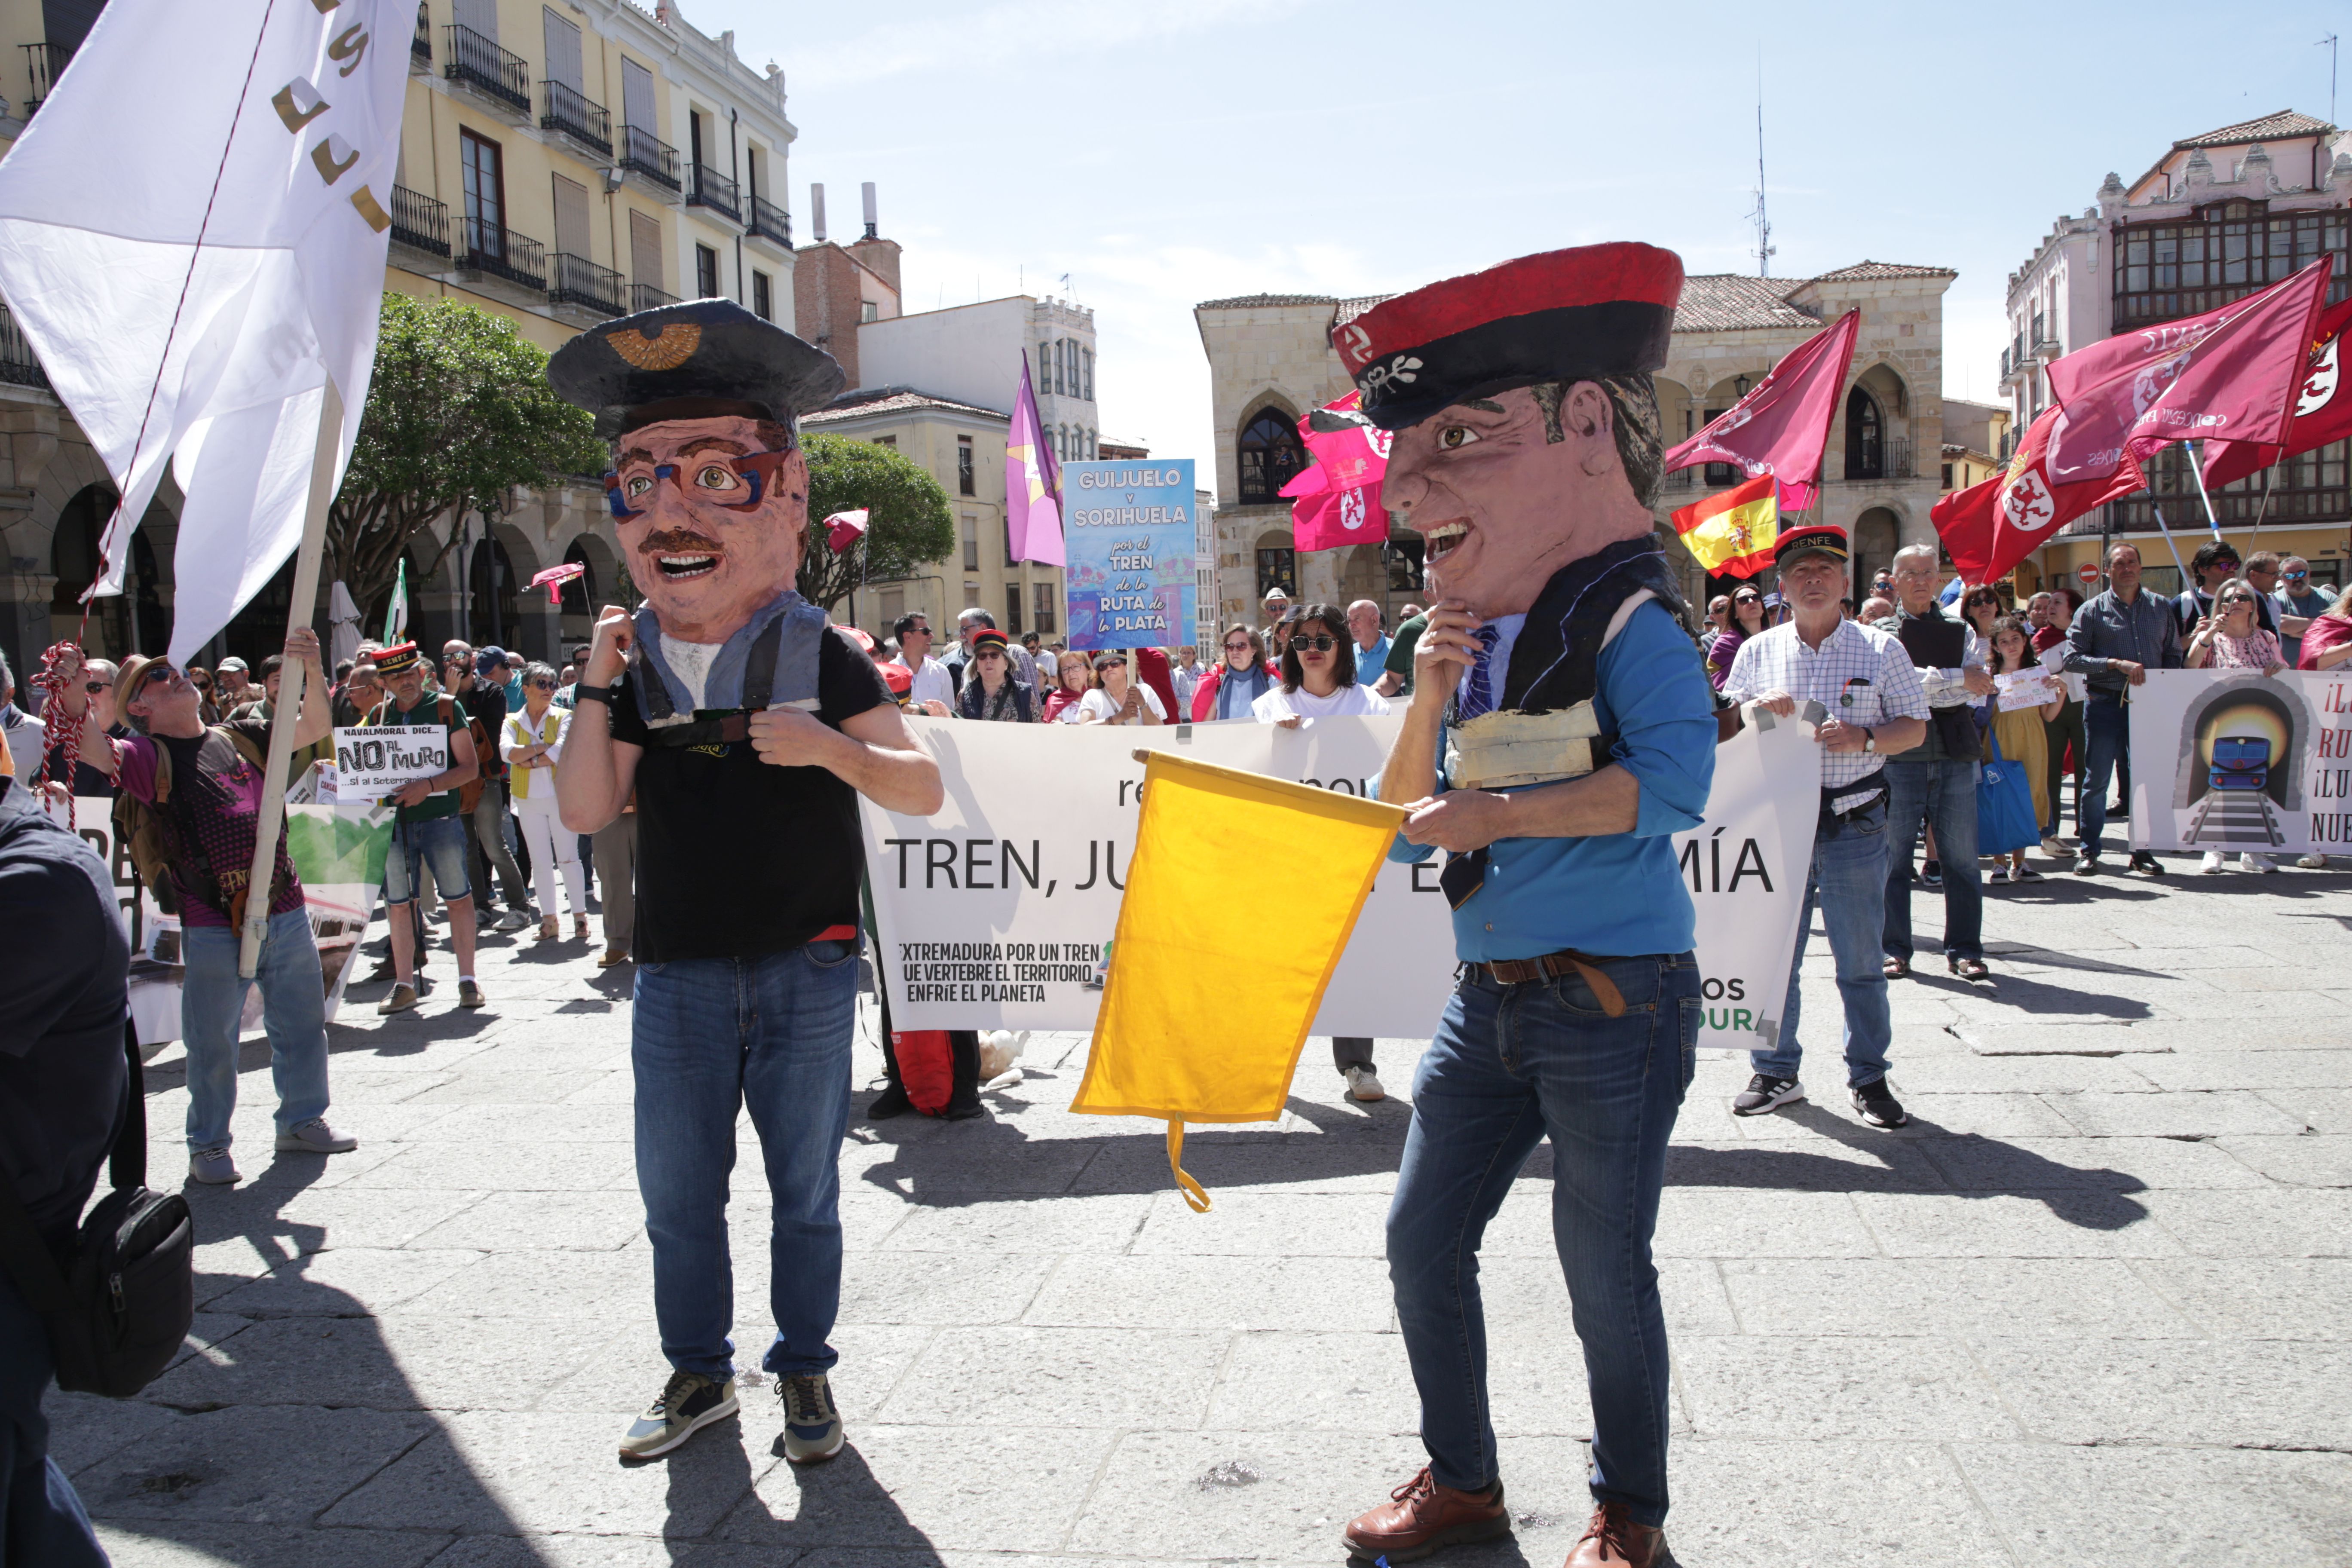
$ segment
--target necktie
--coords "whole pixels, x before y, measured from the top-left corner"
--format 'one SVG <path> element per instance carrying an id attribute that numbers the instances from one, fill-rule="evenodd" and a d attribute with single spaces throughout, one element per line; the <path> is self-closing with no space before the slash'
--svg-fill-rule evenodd
<path id="1" fill-rule="evenodd" d="M 1496 706 L 1493 678 L 1493 652 L 1501 632 L 1491 624 L 1479 626 L 1475 634 L 1480 645 L 1463 690 L 1456 700 L 1457 721 L 1465 721 L 1493 710 Z M 1488 862 L 1488 852 L 1483 848 L 1466 854 L 1450 855 L 1440 875 L 1440 883 L 1452 909 L 1458 910 L 1483 885 Z"/>

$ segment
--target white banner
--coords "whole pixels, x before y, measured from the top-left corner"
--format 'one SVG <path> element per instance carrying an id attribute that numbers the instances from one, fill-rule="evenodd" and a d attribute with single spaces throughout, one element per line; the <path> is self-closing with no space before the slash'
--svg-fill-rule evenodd
<path id="1" fill-rule="evenodd" d="M 2143 686 L 2129 689 L 2132 848 L 2268 854 L 2346 853 L 2352 829 L 2352 674 L 2285 670 L 2277 675 L 2207 669 L 2151 671 Z"/>
<path id="2" fill-rule="evenodd" d="M 895 1028 L 1092 1030 L 1104 948 L 1115 931 L 1145 768 L 1130 755 L 1137 747 L 1178 749 L 1192 759 L 1360 795 L 1377 779 L 1402 717 L 1311 720 L 1296 731 L 1249 723 L 1110 728 L 994 724 L 909 716 L 909 726 L 941 764 L 947 801 L 936 817 L 902 817 L 863 803 L 866 848 Z M 1776 1034 L 1818 807 L 1818 763 L 1807 727 L 1764 717 L 1719 750 L 1708 824 L 1676 839 L 1683 873 L 1695 896 L 1707 1015 L 1701 1044 L 1749 1049 Z M 1452 986 L 1455 962 L 1450 912 L 1438 883 L 1442 854 L 1416 866 L 1391 862 L 1380 872 L 1311 1033 L 1423 1038 L 1433 1033 Z M 1269 864 L 1255 883 L 1235 889 L 1227 917 L 1281 942 L 1286 889 L 1315 867 Z"/>
<path id="3" fill-rule="evenodd" d="M 407 783 L 434 776 L 448 769 L 447 731 L 438 724 L 420 726 L 338 727 L 333 731 L 336 758 L 335 801 L 340 805 L 378 800 L 393 794 Z"/>

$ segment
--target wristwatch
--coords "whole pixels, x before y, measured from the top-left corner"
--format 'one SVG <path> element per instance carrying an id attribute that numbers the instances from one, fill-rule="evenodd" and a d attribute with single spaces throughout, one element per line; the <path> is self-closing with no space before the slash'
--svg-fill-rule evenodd
<path id="1" fill-rule="evenodd" d="M 1866 727 L 1864 731 L 1864 751 L 1867 752 L 1874 752 L 1874 731 Z"/>
<path id="2" fill-rule="evenodd" d="M 613 700 L 613 688 L 609 686 L 592 686 L 584 684 L 576 684 L 574 689 L 575 701 L 583 700 L 604 703 L 609 707 Z"/>

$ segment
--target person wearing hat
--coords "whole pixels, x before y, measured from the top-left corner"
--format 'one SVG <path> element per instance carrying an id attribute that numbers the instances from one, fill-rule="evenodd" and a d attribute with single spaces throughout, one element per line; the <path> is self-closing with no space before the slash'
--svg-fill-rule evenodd
<path id="1" fill-rule="evenodd" d="M 247 679 L 249 666 L 242 658 L 232 656 L 220 660 L 215 670 L 215 704 L 225 716 L 257 695 Z"/>
<path id="2" fill-rule="evenodd" d="M 1357 1556 L 1399 1561 L 1510 1530 L 1486 1387 L 1475 1252 L 1518 1169 L 1547 1135 L 1554 1147 L 1555 1239 L 1585 1354 L 1592 1415 L 1591 1516 L 1568 1563 L 1654 1564 L 1664 1556 L 1669 1362 L 1651 1247 L 1670 1137 L 1692 1068 L 1701 1010 L 1693 905 L 1669 836 L 1699 823 L 1714 773 L 1715 705 L 1653 514 L 1663 455 L 1652 374 L 1664 361 L 1683 268 L 1671 251 L 1612 243 L 1532 257 L 1395 297 L 1332 331 L 1369 424 L 1394 434 L 1381 501 L 1423 538 L 1434 602 L 1413 651 L 1413 692 L 1381 780 L 1380 796 L 1411 811 L 1391 858 L 1421 861 L 1442 848 L 1460 971 L 1455 989 L 1414 1077 L 1411 1126 L 1387 1225 L 1388 1258 L 1402 1337 L 1421 1400 L 1426 1467 L 1343 1531 Z"/>
<path id="3" fill-rule="evenodd" d="M 1034 690 L 1014 677 L 1005 635 L 993 627 L 981 627 L 969 634 L 970 668 L 957 701 L 957 716 L 968 719 L 1028 723 L 1036 720 Z"/>
<path id="4" fill-rule="evenodd" d="M 1774 1044 L 1751 1054 L 1751 1082 L 1731 1102 L 1735 1115 L 1761 1115 L 1806 1098 L 1800 1078 L 1801 969 L 1813 910 L 1818 906 L 1834 958 L 1843 1012 L 1843 1043 L 1852 1105 L 1866 1122 L 1885 1129 L 1903 1126 L 1909 1118 L 1886 1083 L 1892 1028 L 1883 954 L 1890 790 L 1885 758 L 1922 745 L 1929 725 L 1929 703 L 1917 669 L 1901 641 L 1884 630 L 1843 616 L 1849 545 L 1843 528 L 1817 523 L 1782 534 L 1775 550 L 1780 590 L 1793 617 L 1748 639 L 1738 651 L 1722 690 L 1735 701 L 1757 700 L 1780 717 L 1799 716 L 1801 703 L 1819 705 L 1814 737 L 1820 747 L 1822 795 L 1811 861 L 1784 1007 Z"/>
<path id="5" fill-rule="evenodd" d="M 367 720 L 368 726 L 441 727 L 446 734 L 447 767 L 425 778 L 412 780 L 388 797 L 395 805 L 394 839 L 386 859 L 384 886 L 394 984 L 377 1008 L 384 1016 L 417 1007 L 420 997 L 413 978 L 419 957 L 421 923 L 412 917 L 427 867 L 448 914 L 450 938 L 458 973 L 460 1007 L 479 1008 L 487 1004 L 475 974 L 478 916 L 471 881 L 472 847 L 462 808 L 463 789 L 478 776 L 479 756 L 474 744 L 469 716 L 457 696 L 426 689 L 431 663 L 413 640 L 380 649 L 374 658 L 387 694 Z"/>
<path id="6" fill-rule="evenodd" d="M 357 1141 L 331 1127 L 322 971 L 301 885 L 288 848 L 288 820 L 281 818 L 268 899 L 268 921 L 254 980 L 239 976 L 241 933 L 256 847 L 257 813 L 274 724 L 282 720 L 234 719 L 210 728 L 202 721 L 200 690 L 166 659 L 135 655 L 123 661 L 110 701 L 134 732 L 117 742 L 101 724 L 101 704 L 89 704 L 80 739 L 80 761 L 100 769 L 136 807 L 158 816 L 182 926 L 182 1037 L 186 1046 L 189 1100 L 185 1126 L 192 1181 L 230 1185 L 241 1179 L 232 1154 L 231 1123 L 237 1093 L 240 1019 L 249 990 L 258 985 L 277 1094 L 277 1151 L 324 1154 L 353 1150 Z M 287 635 L 284 657 L 304 667 L 304 700 L 291 736 L 297 751 L 330 734 L 331 720 L 317 636 L 299 626 Z M 82 656 L 68 647 L 59 668 L 77 674 Z"/>
<path id="7" fill-rule="evenodd" d="M 555 785 L 566 826 L 593 833 L 616 817 L 635 790 L 639 825 L 633 1037 L 636 1167 L 653 1257 L 655 1316 L 671 1373 L 650 1406 L 619 1439 L 624 1456 L 662 1455 L 738 1408 L 727 1206 L 738 1117 L 746 1109 L 760 1135 L 772 1201 L 770 1305 L 776 1330 L 761 1360 L 779 1393 L 784 1457 L 803 1465 L 837 1455 L 845 1430 L 828 1382 L 842 1266 L 838 1155 L 849 1112 L 863 861 L 859 797 L 901 816 L 929 816 L 944 800 L 938 765 L 913 740 L 871 658 L 795 590 L 809 537 L 808 475 L 795 421 L 838 392 L 845 376 L 831 356 L 727 300 L 705 300 L 628 315 L 574 336 L 551 356 L 548 376 L 559 395 L 591 411 L 614 453 L 606 496 L 641 608 L 601 610 Z"/>

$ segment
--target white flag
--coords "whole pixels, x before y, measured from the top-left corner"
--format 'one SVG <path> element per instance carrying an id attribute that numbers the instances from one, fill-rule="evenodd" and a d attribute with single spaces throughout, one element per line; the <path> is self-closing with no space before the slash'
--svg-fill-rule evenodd
<path id="1" fill-rule="evenodd" d="M 387 0 L 112 0 L 0 169 L 0 288 L 58 391 L 107 466 L 125 502 L 102 542 L 108 569 L 96 592 L 120 593 L 130 531 L 142 517 L 169 458 L 186 498 L 177 539 L 172 658 L 184 661 L 267 584 L 299 543 L 326 382 L 331 377 L 343 398 L 336 483 L 352 448 L 372 374 L 414 11 Z"/>

